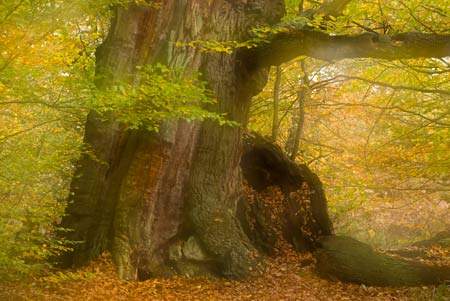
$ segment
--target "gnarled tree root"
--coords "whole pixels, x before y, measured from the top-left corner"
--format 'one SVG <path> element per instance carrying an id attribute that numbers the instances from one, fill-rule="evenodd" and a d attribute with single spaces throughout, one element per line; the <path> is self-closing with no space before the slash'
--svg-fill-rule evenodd
<path id="1" fill-rule="evenodd" d="M 317 269 L 320 275 L 330 278 L 336 278 L 342 281 L 351 282 L 373 286 L 411 286 L 436 284 L 450 280 L 450 267 L 445 267 L 433 266 L 393 257 L 377 252 L 368 245 L 349 237 L 337 236 L 325 236 L 319 242 L 321 247 L 314 253 L 317 260 Z"/>

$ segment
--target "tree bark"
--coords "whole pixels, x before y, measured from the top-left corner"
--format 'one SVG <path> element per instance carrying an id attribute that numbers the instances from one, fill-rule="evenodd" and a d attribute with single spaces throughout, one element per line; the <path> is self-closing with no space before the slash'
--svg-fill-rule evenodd
<path id="1" fill-rule="evenodd" d="M 273 110 L 272 131 L 272 140 L 275 142 L 278 136 L 279 128 L 280 125 L 279 122 L 279 108 L 281 81 L 282 70 L 280 66 L 276 66 L 275 78 L 273 94 Z"/>
<path id="2" fill-rule="evenodd" d="M 445 57 L 450 55 L 450 34 L 433 34 L 413 32 L 400 33 L 392 36 L 387 36 L 369 32 L 356 35 L 333 35 L 314 30 L 307 27 L 302 27 L 297 29 L 290 29 L 286 31 L 282 31 L 267 38 L 268 42 L 262 43 L 257 47 L 249 50 L 248 56 L 253 61 L 253 65 L 260 67 L 269 66 L 275 66 L 291 60 L 299 56 L 303 55 L 327 61 L 336 61 L 349 58 L 376 58 L 389 60 L 434 57 L 438 58 Z"/>
<path id="3" fill-rule="evenodd" d="M 305 105 L 307 101 L 310 97 L 311 92 L 310 87 L 309 77 L 306 68 L 304 60 L 300 62 L 303 74 L 303 78 L 297 93 L 297 101 L 296 106 L 292 120 L 291 128 L 289 129 L 289 133 L 288 138 L 286 142 L 286 150 L 290 155 L 290 157 L 293 161 L 296 158 L 300 148 L 300 141 L 303 135 L 303 130 L 305 122 Z"/>
<path id="4" fill-rule="evenodd" d="M 327 277 L 336 278 L 344 281 L 357 283 L 374 286 L 407 286 L 437 284 L 446 281 L 450 279 L 450 267 L 434 266 L 393 257 L 374 251 L 370 246 L 348 237 L 329 236 L 324 238 L 320 242 L 321 246 L 316 253 L 317 265 L 319 273 Z"/>
<path id="5" fill-rule="evenodd" d="M 237 202 L 242 194 L 241 182 L 242 178 L 239 163 L 242 151 L 241 133 L 247 122 L 250 98 L 263 88 L 267 79 L 268 69 L 250 70 L 237 52 L 229 54 L 203 52 L 196 48 L 176 46 L 177 42 L 185 43 L 197 40 L 244 40 L 253 26 L 276 23 L 284 13 L 284 1 L 232 1 L 218 0 L 206 2 L 193 0 L 181 1 L 160 1 L 159 7 L 140 7 L 135 5 L 115 8 L 113 21 L 108 36 L 97 52 L 97 83 L 99 87 L 107 87 L 121 80 L 134 81 L 136 66 L 158 62 L 174 67 L 182 67 L 188 72 L 200 72 L 218 101 L 218 105 L 209 109 L 221 113 L 226 113 L 228 118 L 241 124 L 235 127 L 221 126 L 215 122 L 189 123 L 182 121 L 168 121 L 161 125 L 159 134 L 138 130 L 127 130 L 125 125 L 118 123 L 113 116 L 100 116 L 94 112 L 89 113 L 84 140 L 90 151 L 81 158 L 72 183 L 68 207 L 62 225 L 74 230 L 66 234 L 68 239 L 81 242 L 63 258 L 66 265 L 81 265 L 106 250 L 111 251 L 121 277 L 125 279 L 147 278 L 153 275 L 188 274 L 208 273 L 212 270 L 228 276 L 242 276 L 248 274 L 255 262 L 256 250 L 244 232 L 236 216 Z M 183 252 L 185 244 L 187 249 L 201 250 L 207 259 L 200 263 L 193 263 L 192 252 Z M 179 256 L 180 245 L 184 255 Z"/>
<path id="6" fill-rule="evenodd" d="M 242 41 L 249 38 L 250 29 L 260 25 L 272 25 L 278 22 L 284 14 L 284 0 L 215 0 L 209 1 L 187 0 L 160 0 L 150 7 L 134 5 L 116 7 L 108 36 L 96 53 L 97 86 L 106 88 L 120 81 L 136 82 L 136 66 L 163 62 L 171 68 L 180 67 L 188 72 L 200 72 L 219 103 L 209 110 L 226 115 L 241 126 L 222 126 L 211 120 L 193 123 L 180 120 L 169 120 L 160 125 L 159 133 L 152 133 L 143 129 L 131 130 L 116 120 L 113 113 L 105 117 L 90 111 L 86 124 L 84 140 L 89 150 L 79 161 L 71 187 L 69 202 L 62 226 L 73 230 L 65 234 L 68 239 L 81 242 L 62 258 L 66 265 L 81 265 L 107 250 L 111 251 L 121 279 L 143 279 L 157 275 L 203 275 L 218 274 L 233 277 L 245 276 L 254 266 L 258 252 L 238 218 L 238 201 L 243 198 L 242 183 L 243 178 L 240 163 L 243 149 L 242 134 L 247 123 L 250 99 L 263 88 L 267 80 L 269 61 L 256 66 L 246 50 L 237 50 L 230 54 L 204 51 L 198 48 L 176 46 L 194 41 L 214 40 L 223 41 Z M 294 233 L 286 234 L 294 244 L 310 246 L 318 234 L 332 234 L 324 202 L 312 200 L 324 193 L 317 184 L 311 193 L 310 213 L 308 218 L 286 215 Z M 278 184 L 288 200 L 300 178 L 318 184 L 317 176 L 306 172 L 297 174 L 289 161 L 257 152 L 255 156 L 275 169 L 271 178 L 281 181 L 283 173 L 291 175 Z M 294 232 L 300 223 L 306 227 L 302 231 L 315 234 L 310 242 L 303 233 Z M 301 202 L 286 202 L 292 212 L 300 212 Z M 272 162 L 282 162 L 285 169 L 276 167 Z M 261 56 L 258 48 L 257 59 Z"/>

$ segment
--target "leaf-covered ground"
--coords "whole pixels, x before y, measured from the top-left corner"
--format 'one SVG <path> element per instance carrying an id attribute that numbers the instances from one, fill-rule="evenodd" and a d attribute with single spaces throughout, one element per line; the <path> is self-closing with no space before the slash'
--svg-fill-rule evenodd
<path id="1" fill-rule="evenodd" d="M 87 266 L 77 271 L 54 271 L 39 278 L 31 278 L 27 280 L 0 284 L 0 300 L 167 300 L 323 300 L 430 300 L 439 301 L 450 300 L 450 288 L 443 285 L 438 287 L 430 286 L 407 288 L 383 288 L 344 283 L 320 278 L 315 272 L 315 261 L 311 253 L 299 253 L 293 250 L 291 245 L 283 238 L 281 226 L 284 196 L 278 187 L 269 187 L 260 193 L 245 185 L 246 195 L 252 203 L 257 198 L 263 199 L 265 205 L 271 208 L 270 224 L 277 235 L 273 256 L 265 259 L 264 263 L 249 279 L 239 280 L 177 277 L 164 279 L 159 278 L 143 281 L 121 281 L 117 276 L 109 255 L 105 254 Z M 410 254 L 418 254 L 417 258 L 413 256 L 413 260 L 436 265 L 450 265 L 450 250 L 434 247 L 424 250 L 417 248 L 403 249 Z M 307 197 L 308 193 L 303 190 L 303 196 Z M 393 256 L 401 256 L 394 251 Z"/>
<path id="2" fill-rule="evenodd" d="M 450 300 L 449 290 L 446 286 L 432 287 L 400 288 L 376 288 L 325 280 L 318 277 L 314 272 L 313 261 L 310 254 L 299 255 L 294 252 L 287 251 L 283 256 L 268 260 L 264 268 L 265 272 L 260 275 L 251 277 L 246 280 L 237 281 L 224 279 L 185 278 L 181 277 L 166 279 L 154 279 L 138 282 L 126 282 L 118 279 L 108 256 L 104 256 L 81 270 L 75 271 L 56 272 L 43 277 L 20 282 L 0 284 L 0 300 L 155 300 Z"/>

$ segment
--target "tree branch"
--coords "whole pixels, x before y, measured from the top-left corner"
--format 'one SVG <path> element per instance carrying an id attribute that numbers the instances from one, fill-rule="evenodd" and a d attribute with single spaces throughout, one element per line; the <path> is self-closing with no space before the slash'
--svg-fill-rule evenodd
<path id="1" fill-rule="evenodd" d="M 340 0 L 328 1 L 329 0 L 325 1 L 317 11 L 317 13 L 322 14 L 326 16 L 331 16 L 336 17 L 340 15 L 345 8 L 351 1 L 352 0 Z"/>
<path id="2" fill-rule="evenodd" d="M 357 76 L 338 75 L 334 77 L 329 79 L 328 81 L 332 82 L 336 81 L 340 79 L 349 80 L 356 80 L 365 82 L 378 86 L 386 87 L 391 89 L 394 90 L 406 90 L 424 93 L 447 95 L 449 95 L 450 97 L 450 90 L 435 89 L 431 89 L 411 86 L 401 85 L 395 85 L 384 82 L 379 81 L 361 77 Z"/>
<path id="3" fill-rule="evenodd" d="M 290 29 L 273 34 L 268 40 L 259 46 L 249 50 L 249 57 L 255 66 L 262 67 L 281 64 L 302 55 L 324 60 L 329 61 L 334 61 L 349 58 L 376 58 L 388 60 L 433 57 L 439 58 L 450 56 L 450 34 L 439 34 L 412 32 L 396 34 L 392 36 L 388 36 L 371 33 L 366 33 L 358 35 L 344 35 L 336 36 L 322 32 L 304 28 L 302 29 Z"/>

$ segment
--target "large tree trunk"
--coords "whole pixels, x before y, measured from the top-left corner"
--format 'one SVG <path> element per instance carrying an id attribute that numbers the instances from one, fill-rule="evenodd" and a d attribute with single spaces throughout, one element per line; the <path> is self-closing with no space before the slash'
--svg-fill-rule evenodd
<path id="1" fill-rule="evenodd" d="M 179 42 L 210 40 L 228 41 L 245 40 L 252 27 L 278 22 L 284 13 L 284 0 L 161 0 L 144 7 L 134 5 L 116 7 L 107 39 L 96 52 L 98 85 L 105 88 L 120 80 L 135 81 L 136 66 L 159 62 L 172 67 L 182 67 L 188 72 L 200 72 L 219 103 L 209 109 L 225 114 L 241 126 L 221 126 L 213 121 L 193 123 L 173 120 L 161 123 L 159 133 L 151 133 L 144 130 L 130 130 L 115 120 L 114 115 L 100 116 L 95 112 L 90 112 L 86 123 L 85 142 L 89 150 L 80 160 L 72 183 L 69 202 L 62 226 L 74 230 L 66 234 L 68 239 L 78 241 L 73 251 L 65 254 L 64 261 L 67 265 L 81 265 L 108 249 L 111 253 L 123 279 L 142 279 L 157 275 L 185 274 L 190 275 L 220 274 L 233 277 L 246 275 L 253 267 L 263 247 L 253 238 L 259 235 L 266 246 L 268 241 L 260 229 L 268 228 L 262 222 L 265 210 L 258 210 L 261 206 L 245 201 L 242 183 L 243 177 L 240 164 L 243 151 L 242 134 L 246 126 L 251 97 L 259 92 L 266 83 L 268 70 L 277 47 L 293 46 L 298 48 L 299 43 L 278 44 L 276 39 L 254 52 L 236 51 L 230 54 L 203 51 L 192 47 L 178 47 Z M 253 148 L 245 151 L 242 164 L 247 181 L 259 194 L 274 186 L 281 192 L 283 226 L 271 229 L 281 229 L 285 238 L 299 249 L 314 249 L 317 236 L 332 233 L 321 188 L 317 178 L 303 167 L 297 168 L 278 151 L 263 143 L 256 143 Z M 335 41 L 319 34 L 317 38 L 322 42 Z M 294 54 L 281 51 L 281 61 Z M 259 220 L 256 228 L 251 227 L 251 220 Z M 302 189 L 307 191 L 307 198 L 301 196 Z M 253 217 L 245 218 L 249 212 L 254 212 Z"/>
<path id="2" fill-rule="evenodd" d="M 81 158 L 71 186 L 71 194 L 63 226 L 74 230 L 66 238 L 82 242 L 63 258 L 67 265 L 78 265 L 86 262 L 106 250 L 111 250 L 120 275 L 124 279 L 143 278 L 158 274 L 186 273 L 186 266 L 194 266 L 187 272 L 210 271 L 212 267 L 224 275 L 239 276 L 247 274 L 255 261 L 256 250 L 244 232 L 236 216 L 236 207 L 242 193 L 242 180 L 239 164 L 242 150 L 241 134 L 247 121 L 250 100 L 264 85 L 267 79 L 267 69 L 251 70 L 236 52 L 229 54 L 203 52 L 198 49 L 177 47 L 176 43 L 197 40 L 241 40 L 246 38 L 250 28 L 258 25 L 276 23 L 284 13 L 283 1 L 256 0 L 252 1 L 197 1 L 193 0 L 181 1 L 160 1 L 158 8 L 133 6 L 116 8 L 108 36 L 97 52 L 97 65 L 98 85 L 105 88 L 119 80 L 133 80 L 136 66 L 160 62 L 172 67 L 183 67 L 188 72 L 199 70 L 218 100 L 218 106 L 210 109 L 226 114 L 230 119 L 241 123 L 241 127 L 220 126 L 212 120 L 194 124 L 183 121 L 168 121 L 161 125 L 159 134 L 138 130 L 126 130 L 126 125 L 119 124 L 112 116 L 99 116 L 94 112 L 90 112 L 86 125 L 85 142 L 91 151 Z M 186 240 L 190 249 L 201 250 L 207 264 L 192 264 L 192 257 L 186 265 L 166 264 L 177 259 L 177 251 Z"/>

